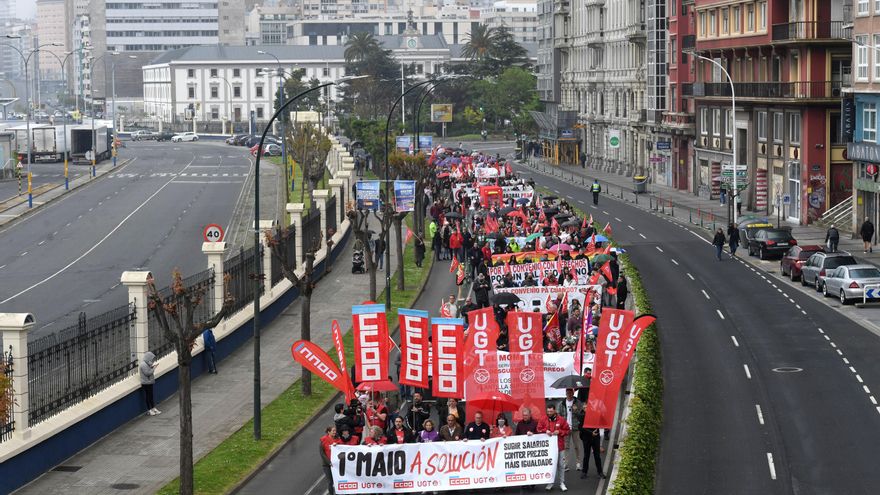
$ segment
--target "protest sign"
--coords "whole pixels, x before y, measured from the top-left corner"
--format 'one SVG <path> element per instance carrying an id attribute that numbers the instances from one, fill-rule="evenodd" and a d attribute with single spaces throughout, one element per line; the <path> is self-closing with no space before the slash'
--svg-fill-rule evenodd
<path id="1" fill-rule="evenodd" d="M 355 380 L 359 382 L 385 380 L 388 376 L 389 349 L 388 344 L 389 337 L 384 304 L 367 304 L 352 306 L 352 315 L 354 338 L 355 368 Z"/>
<path id="2" fill-rule="evenodd" d="M 428 366 L 429 332 L 429 312 L 402 308 L 398 310 L 401 341 L 401 365 L 399 375 L 400 384 L 414 386 L 427 389 L 429 372 Z"/>
<path id="3" fill-rule="evenodd" d="M 500 286 L 506 273 L 511 273 L 514 282 L 520 286 L 525 279 L 527 273 L 531 273 L 539 286 L 541 286 L 543 279 L 547 274 L 552 274 L 557 279 L 559 275 L 558 271 L 559 263 L 555 261 L 542 261 L 538 262 L 492 266 L 488 268 L 490 279 L 494 287 Z M 585 259 L 578 260 L 565 260 L 561 261 L 563 273 L 568 273 L 573 270 L 578 284 L 587 284 L 589 277 L 589 261 Z"/>
<path id="4" fill-rule="evenodd" d="M 356 183 L 356 192 L 357 208 L 363 210 L 378 210 L 381 204 L 380 197 L 380 181 L 360 181 Z"/>
<path id="5" fill-rule="evenodd" d="M 561 286 L 531 287 L 495 288 L 494 293 L 512 293 L 519 297 L 522 301 L 518 304 L 519 308 L 525 311 L 538 311 L 544 314 L 548 313 L 547 305 L 548 297 L 553 300 L 568 293 L 568 302 L 570 305 L 572 300 L 577 300 L 582 308 L 584 307 L 585 297 L 590 290 L 594 291 L 595 297 L 594 301 L 599 302 L 602 290 L 601 285 L 578 285 L 569 287 Z"/>

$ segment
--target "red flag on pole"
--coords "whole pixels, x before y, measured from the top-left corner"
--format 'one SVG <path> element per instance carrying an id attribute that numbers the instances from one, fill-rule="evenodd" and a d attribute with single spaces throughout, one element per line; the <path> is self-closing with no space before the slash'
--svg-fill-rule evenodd
<path id="1" fill-rule="evenodd" d="M 614 283 L 613 276 L 610 266 L 610 261 L 603 263 L 600 269 L 601 273 L 609 283 Z"/>
<path id="2" fill-rule="evenodd" d="M 346 384 L 348 388 L 345 392 L 347 401 L 354 398 L 354 388 L 350 376 L 347 371 L 348 369 L 345 356 L 344 344 L 341 330 L 337 320 L 332 320 L 331 327 L 332 335 L 340 369 L 345 378 Z"/>
<path id="3" fill-rule="evenodd" d="M 588 243 L 587 250 L 590 251 L 594 251 L 596 248 L 596 238 L 595 234 L 596 233 L 592 234 L 590 242 Z"/>
<path id="4" fill-rule="evenodd" d="M 355 381 L 360 382 L 386 380 L 388 376 L 388 364 L 389 360 L 388 345 L 389 339 L 385 307 L 380 304 L 352 306 L 352 316 L 354 336 L 355 364 Z"/>
<path id="5" fill-rule="evenodd" d="M 462 343 L 463 337 L 463 320 L 452 318 L 431 318 L 432 332 L 433 370 L 433 387 L 432 392 L 435 397 L 446 397 L 461 398 L 464 392 L 463 383 Z"/>
<path id="6" fill-rule="evenodd" d="M 428 364 L 429 332 L 430 320 L 428 312 L 401 308 L 398 313 L 401 343 L 401 353 L 400 384 L 424 388 L 428 388 Z"/>
<path id="7" fill-rule="evenodd" d="M 559 233 L 559 225 L 555 217 L 555 215 L 552 219 L 551 224 L 551 231 L 554 235 Z"/>
<path id="8" fill-rule="evenodd" d="M 619 344 L 623 337 L 623 332 L 632 325 L 634 313 L 631 311 L 603 308 L 593 374 L 583 426 L 587 428 L 611 428 L 622 382 L 626 369 L 619 355 Z"/>
<path id="9" fill-rule="evenodd" d="M 406 234 L 404 243 L 407 244 L 411 241 L 414 236 L 414 234 L 413 230 L 409 229 L 407 229 L 407 233 Z"/>
<path id="10" fill-rule="evenodd" d="M 610 225 L 610 222 L 608 222 L 604 228 L 603 230 L 606 235 L 606 236 L 610 237 L 612 234 L 612 229 Z"/>
<path id="11" fill-rule="evenodd" d="M 326 352 L 315 344 L 308 341 L 301 340 L 294 342 L 291 348 L 291 353 L 294 360 L 313 373 L 334 387 L 348 396 L 350 392 L 353 397 L 353 389 L 349 389 L 350 383 L 346 378 L 346 374 L 342 373 Z"/>
<path id="12" fill-rule="evenodd" d="M 455 272 L 459 265 L 459 261 L 457 260 L 457 256 L 454 255 L 451 263 L 449 271 L 450 273 L 454 273 Z"/>
<path id="13" fill-rule="evenodd" d="M 460 286 L 461 285 L 462 285 L 466 277 L 465 271 L 463 265 L 459 264 L 458 268 L 458 272 L 456 278 L 456 284 Z"/>
<path id="14" fill-rule="evenodd" d="M 510 395 L 524 407 L 529 408 L 533 417 L 540 421 L 545 415 L 544 380 L 541 314 L 537 312 L 518 312 L 510 311 L 507 317 L 507 323 L 509 330 L 509 336 L 511 390 Z M 517 421 L 521 416 L 521 410 L 516 412 L 514 417 Z"/>
<path id="15" fill-rule="evenodd" d="M 469 329 L 464 348 L 464 379 L 465 397 L 471 398 L 499 391 L 498 359 L 497 350 L 497 338 L 500 331 L 492 306 L 468 312 Z M 484 416 L 495 417 L 499 411 L 489 411 L 483 410 Z M 468 419 L 471 420 L 476 409 L 468 410 Z"/>

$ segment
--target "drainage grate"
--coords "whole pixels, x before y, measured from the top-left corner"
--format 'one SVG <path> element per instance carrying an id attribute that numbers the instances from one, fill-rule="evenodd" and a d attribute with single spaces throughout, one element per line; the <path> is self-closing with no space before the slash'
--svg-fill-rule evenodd
<path id="1" fill-rule="evenodd" d="M 113 489 L 122 490 L 133 490 L 139 488 L 140 486 L 139 484 L 129 483 L 119 483 L 109 486 Z"/>
<path id="2" fill-rule="evenodd" d="M 66 466 L 62 465 L 60 466 L 56 466 L 56 467 L 52 469 L 52 471 L 61 472 L 67 472 L 71 473 L 79 471 L 83 467 L 81 466 Z"/>

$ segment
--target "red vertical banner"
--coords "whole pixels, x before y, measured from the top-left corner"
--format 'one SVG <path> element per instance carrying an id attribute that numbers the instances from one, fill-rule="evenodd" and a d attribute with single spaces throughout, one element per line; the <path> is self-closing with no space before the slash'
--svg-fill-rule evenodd
<path id="1" fill-rule="evenodd" d="M 497 341 L 500 330 L 492 306 L 468 312 L 469 331 L 464 347 L 464 397 L 468 400 L 499 391 L 499 383 Z M 485 417 L 490 419 L 494 418 L 498 411 L 483 411 Z M 476 410 L 469 408 L 468 413 L 469 420 Z"/>
<path id="2" fill-rule="evenodd" d="M 352 306 L 352 317 L 354 337 L 355 365 L 355 381 L 362 382 L 384 380 L 388 378 L 389 361 L 388 346 L 389 337 L 385 309 L 384 305 L 378 304 L 368 304 Z"/>
<path id="3" fill-rule="evenodd" d="M 401 344 L 401 363 L 399 375 L 399 384 L 424 388 L 428 388 L 428 364 L 429 332 L 430 320 L 428 312 L 408 309 L 399 309 L 398 313 Z"/>
<path id="4" fill-rule="evenodd" d="M 344 344 L 341 330 L 337 320 L 332 320 L 331 325 L 332 335 L 340 369 L 345 378 L 346 385 L 346 389 L 344 392 L 348 401 L 355 397 L 355 390 L 348 372 L 345 356 Z"/>
<path id="5" fill-rule="evenodd" d="M 433 387 L 432 392 L 435 397 L 462 398 L 464 394 L 462 349 L 463 339 L 463 320 L 452 318 L 432 318 L 433 380 Z"/>
<path id="6" fill-rule="evenodd" d="M 545 415 L 542 316 L 539 312 L 510 312 L 507 316 L 507 322 L 509 338 L 510 366 L 510 395 L 524 406 L 530 408 L 533 418 L 542 419 Z M 520 417 L 521 410 L 515 414 L 515 419 Z"/>
<path id="7" fill-rule="evenodd" d="M 596 354 L 585 417 L 583 426 L 589 428 L 612 428 L 618 398 L 623 378 L 626 372 L 626 367 L 621 358 L 623 352 L 621 341 L 633 323 L 634 315 L 632 311 L 603 308 L 601 317 L 599 335 L 596 345 Z"/>

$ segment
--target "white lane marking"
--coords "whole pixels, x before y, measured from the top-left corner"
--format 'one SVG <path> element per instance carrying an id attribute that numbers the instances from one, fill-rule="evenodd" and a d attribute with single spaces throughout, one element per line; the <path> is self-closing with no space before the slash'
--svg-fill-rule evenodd
<path id="1" fill-rule="evenodd" d="M 696 279 L 689 273 L 687 273 L 687 276 L 693 281 Z"/>
<path id="2" fill-rule="evenodd" d="M 635 228 L 633 226 L 629 225 L 626 226 L 631 230 L 635 231 Z"/>
<path id="3" fill-rule="evenodd" d="M 586 204 L 584 201 L 580 200 L 578 200 L 578 203 L 583 205 Z"/>
<path id="4" fill-rule="evenodd" d="M 856 374 L 856 378 L 859 383 L 864 383 L 862 378 L 861 378 L 859 374 Z"/>
<path id="5" fill-rule="evenodd" d="M 702 294 L 705 296 L 707 300 L 711 299 L 707 292 L 705 290 L 701 290 Z"/>
<path id="6" fill-rule="evenodd" d="M 876 409 L 878 412 L 879 414 L 880 412 L 880 407 L 877 407 Z"/>
<path id="7" fill-rule="evenodd" d="M 719 317 L 723 320 L 726 318 L 724 316 L 719 309 L 716 309 L 716 311 Z"/>
<path id="8" fill-rule="evenodd" d="M 598 207 L 594 205 L 589 205 L 590 207 L 594 209 L 598 209 Z"/>
<path id="9" fill-rule="evenodd" d="M 38 245 L 42 245 L 47 241 L 43 240 L 39 242 Z"/>
<path id="10" fill-rule="evenodd" d="M 616 217 L 615 216 L 615 220 L 619 222 L 623 222 L 622 221 L 620 218 Z"/>
<path id="11" fill-rule="evenodd" d="M 0 269 L 2 269 L 6 267 L 7 266 L 5 263 L 4 265 L 0 265 Z"/>
<path id="12" fill-rule="evenodd" d="M 866 394 L 870 395 L 871 393 L 870 389 L 865 385 L 863 385 L 863 389 L 866 393 Z"/>
<path id="13" fill-rule="evenodd" d="M 839 349 L 837 349 L 836 351 L 841 357 L 843 354 L 843 352 Z"/>
<path id="14" fill-rule="evenodd" d="M 830 342 L 830 344 L 833 348 L 837 348 L 837 346 L 834 342 Z"/>
<path id="15" fill-rule="evenodd" d="M 850 364 L 849 360 L 847 358 L 843 358 L 844 363 L 846 364 Z"/>
<path id="16" fill-rule="evenodd" d="M 767 457 L 770 473 L 770 475 L 772 480 L 776 480 L 777 477 L 772 453 L 767 452 Z"/>
<path id="17" fill-rule="evenodd" d="M 28 252 L 26 251 L 20 254 L 21 258 L 22 257 L 28 254 Z"/>
<path id="18" fill-rule="evenodd" d="M 830 338 L 828 335 L 823 335 L 826 340 L 830 342 L 831 339 Z"/>
<path id="19" fill-rule="evenodd" d="M 36 288 L 55 278 L 90 254 L 103 244 L 106 240 L 116 232 L 132 217 L 145 206 L 167 186 L 175 179 L 172 179 L 164 184 L 125 217 L 109 232 L 101 239 L 81 255 L 66 265 L 47 277 L 22 290 L 15 294 L 1 301 L 0 304 L 4 304 Z"/>
<path id="20" fill-rule="evenodd" d="M 735 336 L 732 335 L 731 338 L 735 346 L 735 347 L 739 347 L 739 344 Z"/>
<path id="21" fill-rule="evenodd" d="M 310 486 L 308 490 L 305 493 L 305 495 L 310 495 L 318 486 L 321 483 L 326 479 L 324 474 L 320 474 L 322 475 L 316 480 L 314 484 Z"/>
<path id="22" fill-rule="evenodd" d="M 52 235 L 54 236 L 58 234 L 58 231 L 54 231 Z"/>
<path id="23" fill-rule="evenodd" d="M 644 234 L 640 233 L 638 234 L 644 239 L 646 239 L 646 236 Z"/>
<path id="24" fill-rule="evenodd" d="M 761 408 L 759 404 L 755 404 L 759 424 L 764 425 L 764 419 Z"/>
<path id="25" fill-rule="evenodd" d="M 799 306 L 801 305 L 795 304 L 796 308 L 799 309 L 803 309 Z"/>
<path id="26" fill-rule="evenodd" d="M 823 334 L 824 334 L 824 330 L 822 328 L 818 328 L 818 331 Z"/>
<path id="27" fill-rule="evenodd" d="M 65 226 L 65 227 L 69 227 L 71 224 L 69 221 Z"/>
<path id="28" fill-rule="evenodd" d="M 873 397 L 875 396 L 870 396 L 869 398 L 873 404 L 877 405 L 877 400 Z"/>
<path id="29" fill-rule="evenodd" d="M 663 252 L 664 252 L 662 248 L 658 246 L 655 246 L 658 251 L 662 253 Z"/>
<path id="30" fill-rule="evenodd" d="M 747 364 L 743 364 L 743 365 L 745 372 L 746 375 L 748 379 L 751 379 L 751 375 L 750 370 Z"/>
<path id="31" fill-rule="evenodd" d="M 676 265 L 680 265 L 679 264 L 675 259 L 671 259 L 671 262 Z"/>
<path id="32" fill-rule="evenodd" d="M 853 373 L 857 373 L 857 372 L 853 366 L 849 366 L 849 368 Z"/>
<path id="33" fill-rule="evenodd" d="M 610 214 L 606 211 L 604 209 L 603 212 L 602 210 L 603 214 L 608 215 Z"/>

